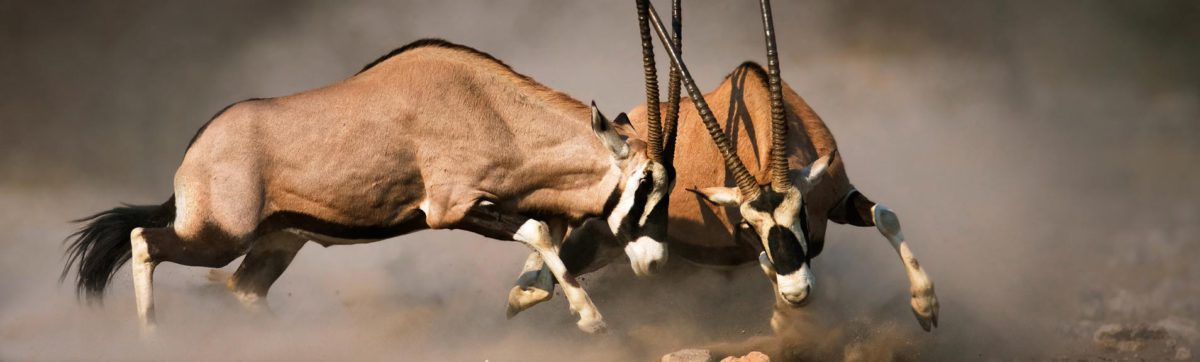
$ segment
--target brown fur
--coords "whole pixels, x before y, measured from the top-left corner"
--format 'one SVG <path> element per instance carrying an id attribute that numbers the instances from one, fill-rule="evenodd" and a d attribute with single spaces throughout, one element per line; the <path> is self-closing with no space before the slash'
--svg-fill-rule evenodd
<path id="1" fill-rule="evenodd" d="M 405 50 L 340 83 L 284 97 L 239 103 L 212 121 L 188 151 L 174 179 L 180 216 L 174 228 L 182 239 L 199 239 L 209 227 L 241 240 L 289 227 L 302 217 L 285 218 L 264 230 L 261 223 L 274 215 L 289 213 L 356 228 L 384 228 L 405 223 L 425 198 L 430 201 L 426 223 L 433 228 L 447 228 L 460 221 L 467 210 L 481 200 L 495 201 L 501 209 L 524 213 L 556 215 L 576 220 L 600 214 L 610 193 L 619 186 L 609 151 L 598 141 L 589 125 L 590 115 L 585 105 L 516 73 L 503 64 L 478 52 L 434 44 Z"/>
<path id="2" fill-rule="evenodd" d="M 686 190 L 693 187 L 734 186 L 734 181 L 726 170 L 719 152 L 700 120 L 693 102 L 687 97 L 680 101 L 676 160 L 677 168 L 676 187 L 671 194 L 669 240 L 673 254 L 698 263 L 713 265 L 734 265 L 756 261 L 762 245 L 755 233 L 736 228 L 741 219 L 737 209 L 715 206 Z M 758 64 L 748 62 L 739 66 L 715 89 L 704 96 L 715 116 L 735 146 L 739 157 L 762 186 L 771 183 L 769 160 L 771 129 L 770 99 L 765 70 Z M 832 134 L 821 119 L 801 97 L 784 83 L 785 110 L 789 126 L 788 155 L 789 167 L 794 173 L 838 147 Z M 803 196 L 807 203 L 811 237 L 823 239 L 828 211 L 834 208 L 851 188 L 844 166 L 840 157 L 834 159 L 820 183 Z M 644 132 L 646 109 L 644 104 L 629 112 L 629 117 L 637 129 Z"/>
<path id="3" fill-rule="evenodd" d="M 175 213 L 170 225 L 153 221 L 150 207 L 117 209 L 103 214 L 71 248 L 94 272 L 80 284 L 99 293 L 122 259 L 110 256 L 128 249 L 139 316 L 147 333 L 154 328 L 153 271 L 158 262 L 171 262 L 191 266 L 218 267 L 249 254 L 228 284 L 247 305 L 261 305 L 268 290 L 307 240 L 327 245 L 366 243 L 424 229 L 461 229 L 492 238 L 522 242 L 536 251 L 562 287 L 583 331 L 596 332 L 606 329 L 600 313 L 557 254 L 564 234 L 587 219 L 604 217 L 618 238 L 632 240 L 652 239 L 649 249 L 661 244 L 646 232 L 662 232 L 661 224 L 647 225 L 639 221 L 669 189 L 670 181 L 661 165 L 647 157 L 645 143 L 634 137 L 625 140 L 617 134 L 628 125 L 614 125 L 596 110 L 517 73 L 487 53 L 439 40 L 421 40 L 379 58 L 349 80 L 288 96 L 240 102 L 220 112 L 195 135 L 174 178 L 175 196 L 160 208 Z M 649 268 L 664 255 L 649 255 L 635 271 Z"/>
<path id="4" fill-rule="evenodd" d="M 937 325 L 938 304 L 932 282 L 919 266 L 900 233 L 899 220 L 892 211 L 869 200 L 851 186 L 841 157 L 836 156 L 837 144 L 828 128 L 800 96 L 784 83 L 782 87 L 785 120 L 788 126 L 786 157 L 790 179 L 804 181 L 803 209 L 807 223 L 807 249 L 804 255 L 810 259 L 821 253 L 828 221 L 859 226 L 876 226 L 896 250 L 906 268 L 910 283 L 912 311 L 923 328 L 928 331 Z M 680 118 L 677 128 L 676 183 L 669 209 L 668 242 L 672 255 L 707 266 L 732 266 L 756 262 L 765 247 L 760 233 L 740 226 L 743 222 L 740 208 L 716 206 L 703 196 L 692 193 L 687 189 L 717 186 L 735 186 L 734 177 L 726 168 L 723 158 L 690 99 L 680 100 Z M 745 63 L 738 67 L 714 90 L 704 96 L 735 151 L 760 188 L 766 189 L 773 177 L 769 166 L 772 129 L 770 97 L 765 70 L 757 64 Z M 575 259 L 582 273 L 594 270 L 612 261 L 613 252 L 601 252 L 583 238 L 573 234 L 566 245 L 579 247 L 582 257 Z M 774 314 L 771 319 L 772 329 L 779 333 L 786 333 L 795 326 L 789 311 L 803 305 L 803 301 L 785 300 L 776 283 Z M 637 129 L 646 130 L 646 107 L 642 106 L 631 111 L 628 116 Z M 542 299 L 524 302 L 509 309 L 522 310 L 549 298 L 549 292 Z M 774 265 L 759 264 L 774 284 L 777 277 Z M 823 170 L 811 175 L 805 167 L 816 164 L 825 165 L 826 160 L 829 165 Z M 518 284 L 519 288 L 545 288 Z"/>

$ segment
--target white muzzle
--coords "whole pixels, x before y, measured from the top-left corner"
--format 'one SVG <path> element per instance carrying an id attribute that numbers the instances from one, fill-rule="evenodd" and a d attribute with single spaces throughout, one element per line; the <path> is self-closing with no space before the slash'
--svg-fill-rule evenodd
<path id="1" fill-rule="evenodd" d="M 790 304 L 799 305 L 804 304 L 809 296 L 813 286 L 814 278 L 807 263 L 805 263 L 799 270 L 787 275 L 777 275 L 776 279 L 779 292 L 782 298 Z"/>
<path id="2" fill-rule="evenodd" d="M 633 242 L 628 243 L 625 247 L 625 252 L 630 260 L 631 266 L 634 272 L 638 276 L 647 276 L 655 274 L 666 263 L 667 255 L 666 245 L 643 235 Z"/>

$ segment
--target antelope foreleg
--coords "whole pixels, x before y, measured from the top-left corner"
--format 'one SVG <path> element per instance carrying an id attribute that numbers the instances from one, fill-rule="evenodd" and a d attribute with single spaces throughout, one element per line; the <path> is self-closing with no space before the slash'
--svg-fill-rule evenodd
<path id="1" fill-rule="evenodd" d="M 507 318 L 511 318 L 523 311 L 535 305 L 548 300 L 552 298 L 554 287 L 553 275 L 544 262 L 538 252 L 532 252 L 528 257 L 515 285 L 510 291 L 508 299 Z"/>
<path id="2" fill-rule="evenodd" d="M 906 270 L 910 285 L 912 311 L 924 330 L 929 331 L 938 324 L 938 313 L 939 307 L 933 283 L 926 273 L 909 247 L 903 236 L 898 218 L 894 212 L 880 204 L 875 204 L 871 209 L 874 224 L 881 234 L 886 237 L 898 254 Z"/>
<path id="3" fill-rule="evenodd" d="M 519 215 L 501 213 L 484 206 L 477 206 L 470 209 L 462 219 L 452 225 L 456 228 L 474 232 L 484 236 L 500 239 L 508 238 L 525 244 L 538 254 L 561 286 L 573 312 L 580 316 L 577 326 L 586 332 L 595 333 L 604 331 L 606 327 L 600 314 L 587 294 L 568 270 L 558 255 L 558 248 L 551 234 L 550 227 L 544 222 Z"/>
<path id="4" fill-rule="evenodd" d="M 562 287 L 572 312 L 580 316 L 577 326 L 582 330 L 589 333 L 599 333 L 605 331 L 606 326 L 601 315 L 585 291 L 579 284 L 577 280 L 567 269 L 557 252 L 558 247 L 552 243 L 548 227 L 545 223 L 531 219 L 524 223 L 514 235 L 513 239 L 525 243 L 540 255 L 546 266 L 552 273 Z"/>

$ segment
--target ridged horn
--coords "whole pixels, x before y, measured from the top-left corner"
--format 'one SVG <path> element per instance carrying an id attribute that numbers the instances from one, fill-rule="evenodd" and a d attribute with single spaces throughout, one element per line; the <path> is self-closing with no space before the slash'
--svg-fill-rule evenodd
<path id="1" fill-rule="evenodd" d="M 662 155 L 665 163 L 673 164 L 673 160 L 675 151 L 675 141 L 677 137 L 677 129 L 680 104 L 680 95 L 681 91 L 678 67 L 671 61 L 667 107 L 663 129 L 665 138 Z M 681 53 L 682 49 L 682 19 L 681 0 L 673 0 L 672 5 L 672 42 L 677 50 Z"/>
<path id="2" fill-rule="evenodd" d="M 659 38 L 667 49 L 669 57 L 679 70 L 684 86 L 692 100 L 710 136 L 723 156 L 726 167 L 733 175 L 744 200 L 756 198 L 760 192 L 755 179 L 740 160 L 725 134 L 719 125 L 707 103 L 698 89 L 686 66 L 682 61 L 677 48 L 668 39 L 665 27 L 651 3 L 648 7 L 650 17 Z"/>
<path id="3" fill-rule="evenodd" d="M 793 186 L 788 174 L 788 164 L 786 156 L 787 134 L 788 130 L 783 102 L 782 85 L 779 66 L 778 54 L 776 44 L 770 0 L 760 0 L 767 53 L 768 81 L 771 103 L 772 127 L 772 140 L 770 158 L 773 188 L 777 191 L 783 192 Z"/>
<path id="4" fill-rule="evenodd" d="M 647 126 L 648 130 L 647 142 L 649 143 L 648 152 L 650 159 L 656 162 L 663 162 L 662 151 L 662 125 L 660 116 L 657 71 L 653 51 L 653 46 L 648 21 L 647 9 L 649 5 L 648 0 L 635 0 L 637 9 L 643 60 L 643 65 L 646 93 Z"/>

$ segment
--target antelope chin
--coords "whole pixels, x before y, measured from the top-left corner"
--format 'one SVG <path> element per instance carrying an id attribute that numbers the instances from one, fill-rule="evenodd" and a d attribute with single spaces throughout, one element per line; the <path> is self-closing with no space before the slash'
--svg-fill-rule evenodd
<path id="1" fill-rule="evenodd" d="M 801 306 L 807 303 L 811 294 L 813 283 L 813 276 L 807 264 L 796 271 L 786 275 L 777 275 L 776 279 L 778 290 L 782 298 L 788 303 L 794 306 Z"/>
<path id="2" fill-rule="evenodd" d="M 625 251 L 630 260 L 631 266 L 636 276 L 643 277 L 653 275 L 658 272 L 667 260 L 667 254 L 666 245 L 649 237 L 643 236 L 625 245 Z"/>

